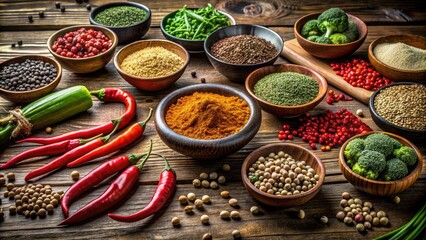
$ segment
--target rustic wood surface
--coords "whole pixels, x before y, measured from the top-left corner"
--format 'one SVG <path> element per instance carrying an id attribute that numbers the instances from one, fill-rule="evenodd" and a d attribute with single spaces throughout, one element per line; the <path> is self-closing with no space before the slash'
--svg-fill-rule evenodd
<path id="1" fill-rule="evenodd" d="M 338 165 L 338 147 L 329 152 L 314 151 L 324 162 L 327 174 L 324 185 L 316 197 L 301 207 L 307 213 L 303 221 L 294 216 L 297 209 L 279 209 L 263 206 L 251 198 L 241 182 L 240 167 L 245 157 L 253 150 L 268 143 L 278 142 L 277 132 L 285 121 L 263 111 L 261 128 L 253 140 L 238 152 L 218 161 L 206 161 L 190 159 L 171 150 L 159 138 L 155 130 L 153 121 L 148 123 L 145 134 L 141 141 L 115 154 L 128 153 L 140 153 L 148 144 L 150 138 L 154 143 L 154 151 L 167 157 L 177 174 L 177 190 L 168 206 L 156 215 L 142 221 L 130 224 L 115 222 L 104 215 L 76 227 L 57 227 L 63 216 L 59 208 L 45 219 L 30 220 L 20 216 L 9 216 L 7 208 L 13 203 L 3 196 L 1 206 L 6 210 L 5 219 L 0 224 L 0 239 L 45 239 L 50 238 L 73 239 L 105 238 L 112 239 L 200 239 L 204 233 L 211 232 L 215 239 L 231 239 L 232 230 L 239 229 L 244 239 L 370 239 L 397 228 L 407 222 L 426 200 L 426 160 L 422 172 L 416 183 L 406 191 L 400 194 L 401 203 L 395 204 L 389 198 L 375 197 L 356 190 L 342 175 Z M 152 26 L 144 39 L 163 38 L 158 25 L 164 15 L 185 5 L 199 7 L 210 2 L 218 8 L 233 15 L 238 23 L 254 23 L 270 27 L 287 40 L 294 39 L 292 26 L 299 17 L 312 12 L 324 10 L 332 6 L 340 7 L 365 21 L 369 29 L 368 37 L 356 54 L 366 58 L 368 45 L 379 36 L 394 34 L 411 34 L 426 35 L 426 6 L 423 1 L 372 0 L 360 1 L 279 1 L 275 0 L 249 1 L 236 0 L 230 1 L 158 1 L 138 0 L 153 11 Z M 67 26 L 88 23 L 88 13 L 84 4 L 77 4 L 74 0 L 60 1 L 67 8 L 64 14 L 54 7 L 55 1 L 0 0 L 0 62 L 12 57 L 28 54 L 39 54 L 50 56 L 46 46 L 47 39 L 54 31 Z M 65 70 L 58 89 L 84 83 L 91 91 L 104 87 L 119 87 L 133 94 L 138 104 L 138 121 L 146 117 L 148 107 L 155 107 L 165 95 L 178 88 L 199 83 L 203 76 L 207 82 L 226 84 L 244 90 L 243 85 L 230 82 L 212 68 L 204 54 L 191 55 L 191 60 L 181 79 L 168 89 L 154 93 L 137 90 L 122 79 L 111 62 L 102 70 L 87 75 L 78 75 Z M 389 227 L 377 227 L 367 233 L 362 234 L 335 219 L 336 212 L 340 210 L 339 202 L 342 191 L 348 191 L 354 196 L 372 202 L 376 210 L 386 210 L 391 223 Z M 119 104 L 104 104 L 94 99 L 94 106 L 88 111 L 53 127 L 55 135 L 78 129 L 94 126 L 118 117 L 125 109 Z M 125 203 L 113 211 L 119 213 L 133 213 L 147 204 L 156 186 L 163 162 L 154 157 L 146 167 L 139 180 L 138 186 L 134 193 Z M 231 164 L 231 171 L 223 174 L 227 177 L 227 184 L 218 190 L 204 189 L 195 189 L 190 182 L 202 171 L 211 172 L 221 168 L 224 163 Z M 195 215 L 186 215 L 177 200 L 178 195 L 185 195 L 192 191 L 198 196 L 209 194 L 213 204 L 205 206 L 204 211 L 195 210 Z M 362 120 L 375 130 L 379 130 L 370 117 L 367 106 L 357 100 L 329 105 L 325 101 L 308 113 L 315 114 L 323 112 L 327 109 L 336 110 L 346 108 L 353 112 L 361 108 L 366 115 Z M 222 221 L 219 217 L 219 211 L 232 209 L 219 195 L 220 190 L 228 190 L 239 201 L 241 220 Z M 55 190 L 66 190 L 73 182 L 69 175 L 72 169 L 62 169 L 46 177 L 36 180 L 36 183 L 51 184 Z M 23 177 L 26 173 L 43 165 L 52 159 L 42 159 L 17 166 L 9 170 L 17 175 L 16 185 L 24 185 Z M 34 146 L 34 144 L 12 145 L 0 153 L 0 163 L 4 163 L 11 157 Z M 71 206 L 71 214 L 104 191 L 108 184 L 103 184 L 84 196 Z M 105 159 L 101 159 L 76 169 L 83 176 Z M 257 216 L 250 215 L 249 208 L 258 204 L 264 213 Z M 204 213 L 210 215 L 210 225 L 202 225 L 198 218 Z M 175 229 L 170 222 L 175 215 L 181 218 L 181 227 Z M 0 98 L 0 108 L 13 109 L 14 105 Z M 416 141 L 417 145 L 425 157 L 425 143 Z M 325 225 L 318 220 L 323 214 L 329 218 L 329 223 Z M 113 1 L 94 0 L 89 2 L 94 6 Z M 307 144 L 297 138 L 291 142 L 308 148 Z M 23 46 L 11 48 L 11 43 L 23 40 Z M 40 20 L 37 13 L 41 10 L 46 11 L 46 17 Z M 33 136 L 47 136 L 43 131 L 36 131 Z M 26 17 L 31 14 L 35 22 L 29 23 Z M 276 63 L 288 63 L 281 56 Z M 191 71 L 197 71 L 197 78 L 191 78 Z M 0 187 L 2 193 L 6 188 Z"/>

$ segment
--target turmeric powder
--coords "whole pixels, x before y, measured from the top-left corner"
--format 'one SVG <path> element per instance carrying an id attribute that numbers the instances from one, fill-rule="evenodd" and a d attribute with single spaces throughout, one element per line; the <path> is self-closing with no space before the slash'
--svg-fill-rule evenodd
<path id="1" fill-rule="evenodd" d="M 182 97 L 178 99 L 176 104 L 171 105 L 166 114 L 165 119 L 168 126 L 174 131 L 180 134 L 191 138 L 200 139 L 215 139 L 227 137 L 241 130 L 248 120 L 250 115 L 250 109 L 246 101 L 236 96 L 225 96 L 213 93 L 200 92 L 196 92 L 191 95 Z"/>

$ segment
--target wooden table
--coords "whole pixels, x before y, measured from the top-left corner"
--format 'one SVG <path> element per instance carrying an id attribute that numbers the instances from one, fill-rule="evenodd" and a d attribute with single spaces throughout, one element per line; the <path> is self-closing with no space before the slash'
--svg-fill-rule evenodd
<path id="1" fill-rule="evenodd" d="M 306 213 L 305 220 L 298 219 L 293 213 L 298 209 L 276 209 L 261 205 L 249 196 L 241 181 L 240 168 L 245 157 L 253 150 L 266 144 L 279 142 L 277 132 L 285 121 L 263 111 L 261 128 L 253 140 L 237 153 L 216 161 L 206 161 L 190 159 L 168 148 L 159 138 L 155 130 L 153 121 L 149 121 L 143 140 L 116 154 L 141 152 L 152 138 L 154 145 L 154 152 L 166 156 L 177 173 L 177 190 L 168 207 L 149 219 L 130 224 L 116 222 L 103 215 L 91 221 L 75 227 L 57 227 L 63 216 L 59 208 L 45 219 L 30 220 L 20 216 L 9 216 L 7 209 L 12 202 L 3 197 L 1 206 L 6 210 L 5 221 L 0 224 L 0 239 L 57 238 L 79 239 L 98 238 L 121 239 L 199 239 L 207 232 L 213 233 L 214 239 L 230 239 L 233 229 L 239 229 L 244 239 L 278 239 L 283 238 L 302 239 L 357 239 L 372 238 L 397 228 L 407 222 L 426 200 L 426 175 L 424 170 L 416 183 L 400 195 L 401 203 L 395 204 L 388 198 L 371 196 L 355 189 L 342 175 L 338 165 L 338 147 L 328 152 L 314 151 L 324 162 L 327 172 L 325 183 L 317 196 L 301 207 Z M 210 1 L 217 8 L 232 14 L 238 23 L 249 23 L 265 25 L 277 32 L 286 40 L 293 39 L 293 25 L 298 18 L 314 11 L 321 11 L 331 7 L 341 7 L 346 11 L 363 19 L 369 27 L 368 38 L 357 52 L 365 56 L 368 45 L 379 36 L 394 34 L 413 34 L 426 35 L 426 11 L 424 1 L 383 1 L 379 0 L 357 1 L 288 1 L 266 0 L 262 2 L 237 1 Z M 46 46 L 47 39 L 54 31 L 67 26 L 88 23 L 88 12 L 83 4 L 70 0 L 60 2 L 66 6 L 66 12 L 62 13 L 54 7 L 55 1 L 2 1 L 0 3 L 0 60 L 4 61 L 12 57 L 28 54 L 39 54 L 50 56 Z M 166 94 L 183 87 L 199 83 L 203 76 L 207 82 L 230 85 L 245 91 L 243 85 L 230 82 L 212 67 L 204 54 L 191 55 L 191 61 L 181 79 L 169 89 L 154 93 L 137 90 L 120 77 L 111 62 L 101 71 L 84 75 L 78 75 L 65 70 L 58 90 L 81 83 L 92 90 L 104 87 L 119 87 L 133 94 L 138 104 L 138 121 L 145 118 L 148 107 L 155 107 Z M 377 227 L 365 234 L 360 234 L 356 229 L 336 220 L 335 215 L 340 209 L 339 202 L 343 191 L 348 191 L 355 197 L 373 202 L 375 209 L 387 211 L 391 223 L 390 227 Z M 119 104 L 103 104 L 94 99 L 94 106 L 88 111 L 53 127 L 55 135 L 78 129 L 91 127 L 118 117 L 125 108 Z M 132 213 L 144 207 L 148 202 L 156 186 L 163 162 L 155 158 L 145 167 L 134 195 L 114 211 L 121 213 Z M 159 26 L 162 16 L 186 4 L 192 7 L 204 7 L 208 1 L 155 1 L 139 0 L 153 11 L 152 26 L 144 39 L 163 39 Z M 218 190 L 193 188 L 191 182 L 199 173 L 217 171 L 225 162 L 231 166 L 231 171 L 224 174 L 228 182 Z M 198 196 L 209 194 L 213 204 L 205 206 L 204 213 L 196 210 L 193 216 L 186 215 L 177 200 L 178 196 L 185 195 L 192 191 Z M 345 107 L 353 112 L 361 108 L 366 115 L 362 120 L 377 131 L 366 106 L 356 100 L 329 105 L 324 100 L 310 114 L 317 114 L 329 109 L 335 111 Z M 219 212 L 230 208 L 225 200 L 218 195 L 221 190 L 227 190 L 239 201 L 241 217 L 239 221 L 224 221 L 219 218 Z M 70 177 L 71 169 L 63 169 L 35 182 L 52 185 L 57 190 L 66 190 L 73 182 Z M 47 163 L 50 159 L 44 159 L 12 168 L 17 178 L 16 185 L 24 185 L 23 177 L 26 173 Z M 11 145 L 1 153 L 0 163 L 4 163 L 11 157 L 34 146 L 33 144 Z M 72 213 L 105 190 L 107 184 L 103 184 L 72 205 Z M 103 161 L 99 160 L 78 169 L 82 177 Z M 263 212 L 260 216 L 254 216 L 248 211 L 252 205 L 259 205 Z M 202 214 L 209 214 L 211 225 L 202 225 L 199 219 Z M 175 215 L 181 218 L 181 227 L 175 229 L 170 222 Z M 0 98 L 0 108 L 10 109 L 16 106 Z M 319 218 L 325 214 L 329 219 L 329 224 L 321 224 Z M 93 0 L 89 4 L 97 6 L 109 1 Z M 12 48 L 11 43 L 23 40 L 23 46 Z M 292 142 L 308 148 L 307 144 L 297 138 Z M 425 144 L 417 141 L 418 146 L 425 156 Z M 44 9 L 46 17 L 40 20 L 37 13 Z M 33 136 L 47 136 L 43 131 L 36 131 Z M 35 22 L 29 23 L 26 17 L 31 14 Z M 191 78 L 191 71 L 197 71 L 197 78 Z M 287 59 L 279 58 L 276 63 L 286 63 Z"/>

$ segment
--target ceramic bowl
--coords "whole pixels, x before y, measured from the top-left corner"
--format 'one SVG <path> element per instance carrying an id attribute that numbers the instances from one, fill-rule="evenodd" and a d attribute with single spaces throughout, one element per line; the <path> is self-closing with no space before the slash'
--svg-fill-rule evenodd
<path id="1" fill-rule="evenodd" d="M 62 75 L 62 70 L 61 66 L 58 62 L 53 59 L 40 55 L 25 55 L 6 60 L 0 64 L 0 69 L 11 64 L 23 62 L 28 59 L 33 60 L 39 60 L 53 64 L 57 72 L 56 78 L 50 83 L 42 87 L 35 89 L 27 91 L 11 91 L 0 88 L 0 96 L 5 99 L 12 102 L 17 104 L 28 103 L 32 102 L 37 99 L 42 97 L 53 91 L 59 83 L 61 79 Z"/>
<path id="2" fill-rule="evenodd" d="M 313 70 L 309 68 L 303 66 L 291 64 L 284 64 L 280 65 L 276 65 L 263 67 L 256 70 L 251 73 L 247 78 L 245 84 L 246 89 L 250 95 L 258 101 L 263 110 L 280 117 L 295 117 L 300 115 L 312 109 L 318 105 L 322 100 L 325 96 L 327 91 L 328 85 L 326 80 L 320 74 Z M 259 80 L 268 75 L 274 73 L 278 73 L 281 72 L 294 72 L 309 76 L 318 82 L 319 86 L 319 92 L 316 98 L 309 102 L 302 105 L 294 106 L 286 106 L 276 105 L 268 102 L 260 98 L 255 95 L 253 89 L 255 85 Z"/>
<path id="3" fill-rule="evenodd" d="M 392 123 L 381 116 L 377 111 L 375 107 L 374 102 L 376 97 L 382 90 L 393 86 L 402 85 L 413 85 L 421 83 L 407 82 L 400 82 L 385 86 L 375 91 L 370 98 L 369 103 L 369 108 L 371 116 L 373 120 L 380 129 L 397 134 L 410 139 L 426 139 L 426 131 L 416 130 L 398 126 Z"/>
<path id="4" fill-rule="evenodd" d="M 123 44 L 139 40 L 146 34 L 150 27 L 151 23 L 151 11 L 149 8 L 142 4 L 134 2 L 113 2 L 111 3 L 103 4 L 96 8 L 91 12 L 89 16 L 89 20 L 91 24 L 100 26 L 108 28 L 116 34 L 118 38 L 118 44 Z M 130 6 L 142 9 L 146 12 L 146 16 L 144 20 L 129 26 L 117 27 L 110 26 L 104 25 L 95 21 L 96 15 L 106 9 L 113 7 L 117 7 L 118 6 Z"/>
<path id="5" fill-rule="evenodd" d="M 112 58 L 115 52 L 117 44 L 117 37 L 115 33 L 108 29 L 104 27 L 93 25 L 77 25 L 75 26 L 67 27 L 60 30 L 52 34 L 49 38 L 47 42 L 48 49 L 55 59 L 60 63 L 62 67 L 72 72 L 77 73 L 87 73 L 94 72 L 104 67 Z M 106 51 L 92 57 L 82 58 L 74 58 L 64 57 L 58 54 L 51 48 L 54 43 L 58 37 L 62 37 L 66 33 L 80 29 L 80 28 L 93 29 L 97 31 L 100 31 L 105 34 L 108 38 L 112 40 L 112 46 Z"/>
<path id="6" fill-rule="evenodd" d="M 206 53 L 209 60 L 215 69 L 231 81 L 238 82 L 242 83 L 249 74 L 253 71 L 261 67 L 273 64 L 276 60 L 282 51 L 283 47 L 283 41 L 279 34 L 268 28 L 258 25 L 240 24 L 219 29 L 214 32 L 208 36 L 204 44 L 204 49 Z M 275 47 L 277 51 L 276 55 L 272 58 L 265 62 L 260 63 L 256 64 L 234 64 L 223 61 L 219 59 L 212 55 L 211 50 L 213 44 L 222 39 L 237 35 L 253 35 L 266 40 L 272 43 Z"/>
<path id="7" fill-rule="evenodd" d="M 355 41 L 349 43 L 343 44 L 325 44 L 317 43 L 310 41 L 303 37 L 300 33 L 302 29 L 306 22 L 313 19 L 317 19 L 321 13 L 313 13 L 304 16 L 297 20 L 294 26 L 294 33 L 298 43 L 303 49 L 312 55 L 319 58 L 328 59 L 332 59 L 341 57 L 349 55 L 356 51 L 363 43 L 366 37 L 368 32 L 367 25 L 360 19 L 352 15 L 348 14 L 348 19 L 353 21 L 356 25 L 358 29 L 359 34 L 359 38 Z"/>
<path id="8" fill-rule="evenodd" d="M 165 29 L 166 23 L 167 25 L 167 20 L 173 17 L 180 10 L 177 10 L 166 15 L 162 20 L 160 25 L 161 31 L 166 39 L 167 39 L 183 46 L 188 52 L 193 53 L 197 53 L 204 52 L 204 44 L 205 40 L 190 40 L 176 37 L 168 33 Z M 233 17 L 230 15 L 224 12 L 218 10 L 218 12 L 219 12 L 227 17 L 231 25 L 235 25 L 236 23 Z M 186 9 L 193 10 L 198 8 L 188 8 Z"/>
<path id="9" fill-rule="evenodd" d="M 275 207 L 295 207 L 304 204 L 315 196 L 320 190 L 325 178 L 325 168 L 320 158 L 319 158 L 313 153 L 307 149 L 295 144 L 287 143 L 274 143 L 263 146 L 255 150 L 248 155 L 244 161 L 241 170 L 241 175 L 244 185 L 252 197 L 258 201 L 264 204 Z M 319 179 L 314 187 L 303 193 L 292 195 L 274 195 L 261 191 L 255 187 L 253 183 L 251 183 L 248 177 L 248 171 L 252 164 L 256 162 L 260 156 L 267 156 L 271 153 L 277 153 L 280 151 L 289 154 L 294 160 L 304 161 L 314 169 L 315 173 L 319 175 Z"/>
<path id="10" fill-rule="evenodd" d="M 392 67 L 378 60 L 374 54 L 374 49 L 378 44 L 385 43 L 396 43 L 401 42 L 411 46 L 426 50 L 426 37 L 418 35 L 391 35 L 389 36 L 381 37 L 372 42 L 369 46 L 368 51 L 368 57 L 370 62 L 379 73 L 393 81 L 401 81 L 408 82 L 406 81 L 415 82 L 421 82 L 426 83 L 426 70 L 403 70 Z"/>
<path id="11" fill-rule="evenodd" d="M 237 151 L 246 145 L 255 135 L 259 129 L 261 122 L 261 113 L 260 108 L 256 101 L 242 91 L 238 89 L 229 86 L 218 84 L 198 84 L 186 87 L 174 91 L 162 99 L 157 108 L 155 114 L 155 126 L 158 134 L 164 143 L 172 149 L 187 156 L 198 159 L 217 159 L 231 154 Z M 208 140 L 196 139 L 184 136 L 173 131 L 167 124 L 165 120 L 165 116 L 167 111 L 171 105 L 176 103 L 179 98 L 193 94 L 195 92 L 203 92 L 214 93 L 226 96 L 236 96 L 246 101 L 250 109 L 250 114 L 249 119 L 245 126 L 238 132 L 232 135 L 223 138 Z"/>
<path id="12" fill-rule="evenodd" d="M 122 48 L 116 55 L 114 59 L 114 64 L 117 70 L 122 77 L 130 84 L 139 89 L 149 91 L 156 91 L 164 89 L 170 86 L 180 78 L 184 72 L 189 62 L 189 55 L 187 51 L 181 46 L 173 42 L 166 40 L 156 39 L 151 40 L 143 40 L 132 43 Z M 156 77 L 142 77 L 131 75 L 121 69 L 121 64 L 126 57 L 133 52 L 141 50 L 148 47 L 162 47 L 174 53 L 180 57 L 184 60 L 184 65 L 177 71 L 168 75 Z"/>
<path id="13" fill-rule="evenodd" d="M 412 143 L 406 139 L 398 135 L 386 132 L 376 131 L 371 131 L 373 132 L 362 133 L 354 136 L 346 141 L 341 147 L 339 153 L 339 165 L 342 172 L 345 178 L 356 188 L 360 190 L 368 193 L 372 195 L 381 196 L 388 196 L 397 194 L 405 190 L 410 187 L 414 183 L 421 173 L 423 163 L 423 159 L 421 154 L 418 148 Z M 415 165 L 414 169 L 408 169 L 410 170 L 409 174 L 405 177 L 401 179 L 394 181 L 387 181 L 371 180 L 359 175 L 353 171 L 347 164 L 344 155 L 344 150 L 347 144 L 352 140 L 356 138 L 364 138 L 373 133 L 383 133 L 390 136 L 399 141 L 402 145 L 411 147 L 416 151 L 418 158 L 417 164 Z"/>

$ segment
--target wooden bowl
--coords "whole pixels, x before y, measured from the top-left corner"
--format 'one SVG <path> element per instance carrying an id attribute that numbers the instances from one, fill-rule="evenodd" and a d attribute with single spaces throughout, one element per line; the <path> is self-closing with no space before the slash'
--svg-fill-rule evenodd
<path id="1" fill-rule="evenodd" d="M 180 38 L 174 36 L 168 33 L 165 29 L 166 24 L 168 19 L 174 17 L 174 15 L 180 10 L 175 11 L 168 14 L 164 17 L 163 18 L 161 22 L 160 27 L 162 33 L 166 39 L 174 42 L 184 47 L 188 52 L 193 53 L 197 53 L 204 52 L 204 44 L 205 40 L 192 40 Z M 224 12 L 218 10 L 218 12 L 219 12 L 227 17 L 231 25 L 235 25 L 236 23 L 235 19 L 230 15 Z M 186 9 L 192 10 L 199 9 L 197 8 L 188 8 Z"/>
<path id="2" fill-rule="evenodd" d="M 217 71 L 233 82 L 243 83 L 246 77 L 253 71 L 261 67 L 271 65 L 274 63 L 282 51 L 283 47 L 283 41 L 279 34 L 268 28 L 258 25 L 241 24 L 225 27 L 217 30 L 208 36 L 204 44 L 204 49 L 210 62 Z M 233 64 L 221 60 L 212 55 L 211 50 L 213 44 L 222 39 L 243 34 L 246 35 L 253 35 L 271 42 L 275 47 L 277 51 L 276 55 L 270 59 L 268 61 L 256 64 Z"/>
<path id="3" fill-rule="evenodd" d="M 392 86 L 401 85 L 416 85 L 414 84 L 420 85 L 420 83 L 408 82 L 400 82 L 388 85 L 387 85 L 375 91 L 370 98 L 369 103 L 369 109 L 371 116 L 373 120 L 376 124 L 381 129 L 385 131 L 400 135 L 409 139 L 426 139 L 426 131 L 416 130 L 398 126 L 390 122 L 381 116 L 377 111 L 374 105 L 375 98 L 382 90 Z"/>
<path id="4" fill-rule="evenodd" d="M 118 40 L 118 44 L 122 44 L 132 42 L 141 39 L 148 31 L 151 25 L 151 10 L 146 6 L 142 4 L 134 2 L 113 2 L 111 3 L 103 4 L 93 10 L 90 14 L 89 19 L 90 23 L 96 25 L 105 27 L 113 31 L 117 36 Z M 129 26 L 117 27 L 110 26 L 104 25 L 99 23 L 94 20 L 97 14 L 109 8 L 118 6 L 129 6 L 139 8 L 146 12 L 146 16 L 144 20 Z"/>
<path id="5" fill-rule="evenodd" d="M 162 99 L 157 108 L 155 114 L 155 126 L 159 136 L 166 145 L 178 152 L 187 156 L 198 159 L 217 159 L 232 154 L 240 149 L 250 142 L 260 128 L 261 120 L 261 112 L 257 102 L 241 90 L 229 86 L 218 84 L 198 84 L 186 87 L 174 91 Z M 167 111 L 171 105 L 176 103 L 179 98 L 193 94 L 195 92 L 203 92 L 214 93 L 226 96 L 236 96 L 246 101 L 249 106 L 251 112 L 247 123 L 240 131 L 232 135 L 218 139 L 206 140 L 190 138 L 179 134 L 173 131 L 167 124 L 165 120 L 165 116 Z"/>
<path id="6" fill-rule="evenodd" d="M 58 62 L 53 59 L 40 55 L 25 55 L 9 59 L 0 64 L 0 68 L 11 64 L 23 62 L 28 59 L 33 60 L 39 60 L 53 64 L 57 72 L 56 78 L 49 84 L 39 88 L 27 91 L 11 91 L 0 88 L 0 96 L 5 99 L 12 102 L 17 104 L 28 103 L 32 102 L 37 99 L 42 97 L 53 91 L 59 83 L 61 79 L 62 75 L 62 70 L 61 66 Z"/>
<path id="7" fill-rule="evenodd" d="M 114 59 L 114 64 L 117 70 L 122 77 L 129 83 L 135 87 L 142 90 L 151 91 L 156 91 L 164 89 L 170 86 L 179 79 L 184 72 L 189 62 L 189 53 L 181 46 L 173 42 L 166 40 L 154 39 L 152 40 L 143 40 L 132 43 L 122 48 L 116 55 Z M 136 76 L 129 74 L 121 69 L 121 64 L 126 57 L 130 54 L 136 51 L 143 49 L 149 47 L 162 47 L 174 53 L 180 57 L 184 60 L 184 64 L 179 70 L 175 72 L 165 76 L 153 77 L 142 77 Z"/>
<path id="8" fill-rule="evenodd" d="M 421 173 L 423 163 L 423 159 L 421 153 L 417 147 L 412 143 L 406 139 L 398 135 L 386 132 L 376 131 L 371 131 L 373 132 L 362 133 L 354 136 L 346 141 L 341 147 L 339 153 L 339 165 L 342 172 L 344 176 L 355 188 L 373 195 L 380 196 L 388 196 L 397 194 L 405 190 L 413 184 L 417 179 Z M 373 133 L 383 133 L 392 137 L 399 141 L 402 145 L 411 147 L 416 151 L 418 158 L 417 164 L 414 169 L 410 169 L 410 173 L 405 177 L 401 179 L 394 181 L 385 181 L 371 180 L 357 174 L 353 172 L 351 168 L 347 164 L 344 155 L 344 150 L 347 144 L 352 140 L 356 138 L 364 138 Z"/>
<path id="9" fill-rule="evenodd" d="M 244 185 L 252 197 L 264 204 L 275 207 L 285 207 L 287 208 L 302 205 L 314 197 L 319 191 L 324 181 L 326 172 L 325 173 L 325 168 L 320 158 L 307 149 L 295 144 L 287 143 L 274 143 L 258 148 L 249 154 L 244 161 L 241 170 L 241 175 Z M 268 156 L 270 152 L 278 153 L 279 151 L 283 151 L 291 156 L 294 160 L 304 161 L 313 168 L 320 178 L 316 185 L 311 189 L 303 193 L 292 195 L 274 195 L 263 192 L 258 189 L 253 185 L 248 178 L 248 170 L 253 163 L 256 162 L 259 157 L 264 156 Z"/>
<path id="10" fill-rule="evenodd" d="M 374 53 L 374 49 L 378 44 L 385 43 L 396 43 L 400 42 L 419 48 L 426 50 L 426 37 L 418 35 L 391 35 L 389 36 L 381 37 L 372 42 L 369 46 L 368 51 L 368 57 L 370 62 L 378 72 L 379 72 L 384 76 L 394 81 L 426 82 L 426 70 L 403 70 L 392 67 L 380 61 L 375 57 Z"/>
<path id="11" fill-rule="evenodd" d="M 51 35 L 47 41 L 47 45 L 50 52 L 54 57 L 62 66 L 64 68 L 72 72 L 77 73 L 88 73 L 96 71 L 104 67 L 112 58 L 115 52 L 117 44 L 117 38 L 116 34 L 107 28 L 99 26 L 93 25 L 77 25 L 75 26 L 67 27 L 60 30 Z M 52 46 L 58 37 L 62 37 L 65 33 L 77 30 L 81 28 L 91 29 L 90 28 L 95 30 L 100 31 L 105 34 L 108 38 L 112 40 L 113 45 L 106 51 L 97 55 L 92 57 L 82 58 L 70 58 L 61 56 L 51 49 Z"/>
<path id="12" fill-rule="evenodd" d="M 246 89 L 251 96 L 256 99 L 262 108 L 264 110 L 272 114 L 282 117 L 295 117 L 300 115 L 312 109 L 320 103 L 325 96 L 327 91 L 328 85 L 326 80 L 320 74 L 313 70 L 309 68 L 303 66 L 291 64 L 283 64 L 281 65 L 276 65 L 263 67 L 256 70 L 251 73 L 247 78 L 245 84 Z M 277 73 L 280 72 L 294 72 L 306 75 L 312 78 L 318 82 L 319 86 L 319 92 L 316 98 L 309 102 L 302 105 L 294 106 L 283 106 L 270 103 L 260 98 L 255 95 L 253 89 L 255 85 L 259 80 L 268 75 L 273 73 Z"/>
<path id="13" fill-rule="evenodd" d="M 316 43 L 308 40 L 301 35 L 300 32 L 306 22 L 313 19 L 317 19 L 321 13 L 313 13 L 304 16 L 297 20 L 294 26 L 294 33 L 298 42 L 303 49 L 312 55 L 316 57 L 326 59 L 330 59 L 337 58 L 349 55 L 356 51 L 363 43 L 368 33 L 367 25 L 360 19 L 352 15 L 348 14 L 348 19 L 353 21 L 356 25 L 358 29 L 359 34 L 359 38 L 355 41 L 349 43 L 343 44 L 326 44 Z"/>

